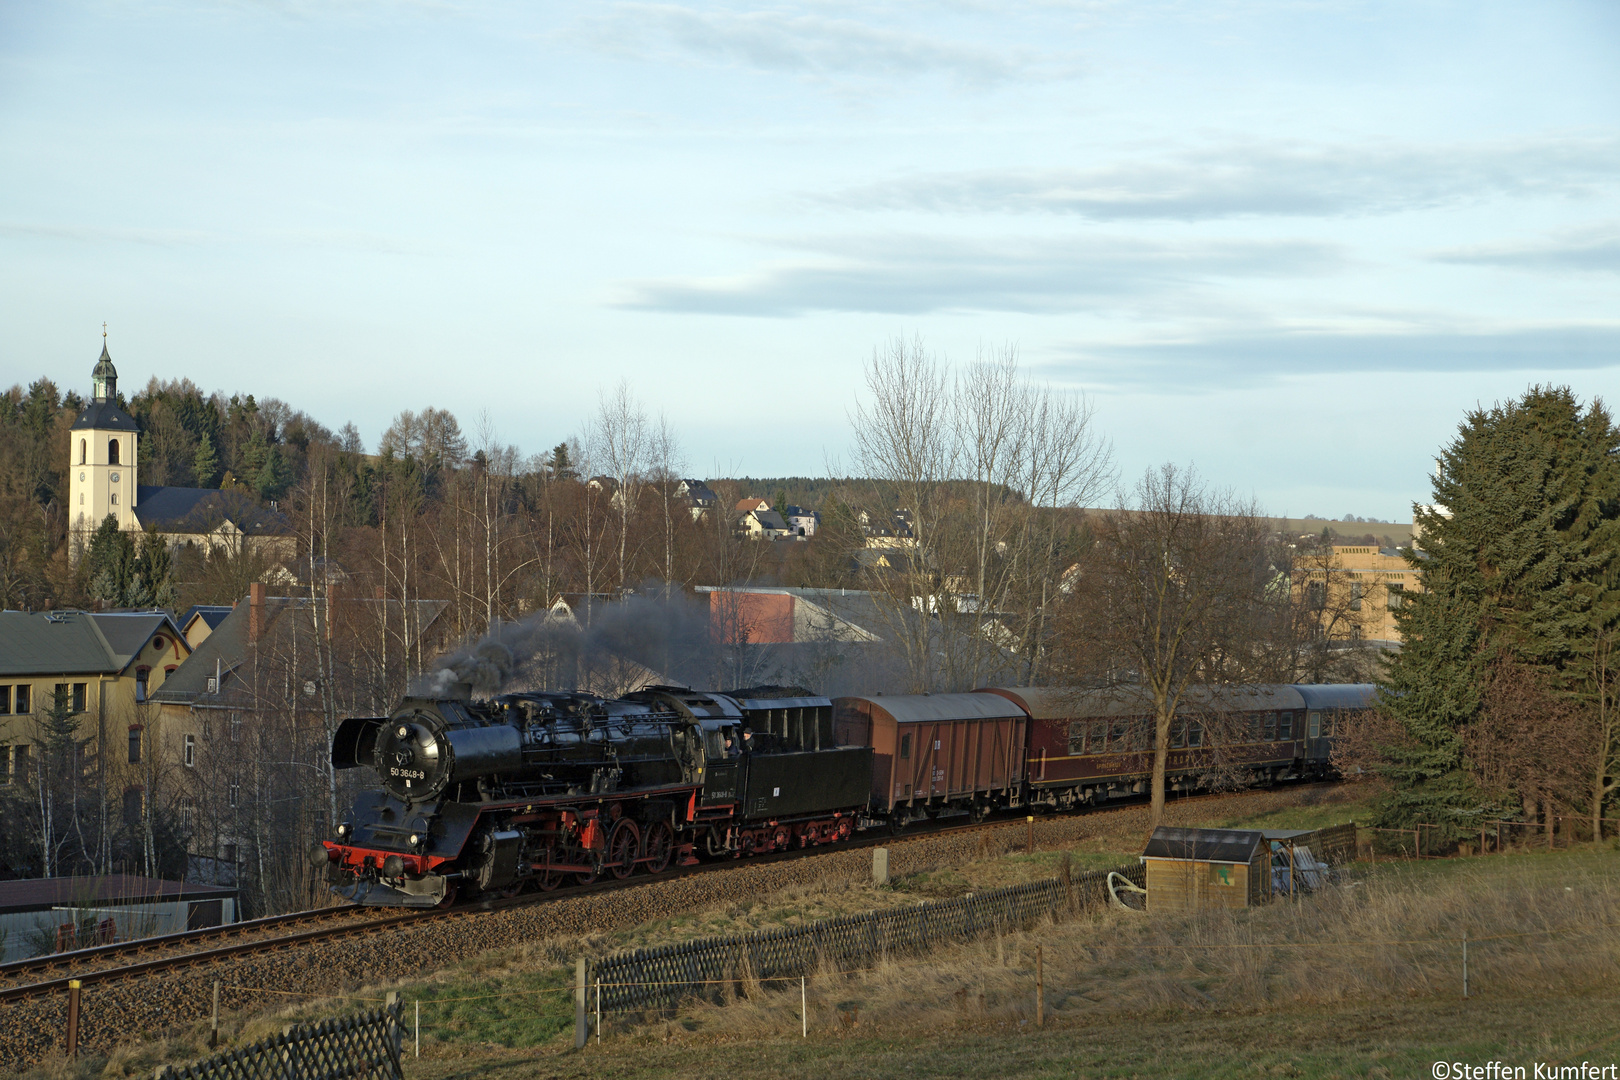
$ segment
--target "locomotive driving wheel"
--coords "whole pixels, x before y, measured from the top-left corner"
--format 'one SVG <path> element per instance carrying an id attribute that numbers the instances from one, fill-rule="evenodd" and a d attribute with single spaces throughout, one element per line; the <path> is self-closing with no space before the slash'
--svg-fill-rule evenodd
<path id="1" fill-rule="evenodd" d="M 643 852 L 647 859 L 645 866 L 648 873 L 655 875 L 664 871 L 669 865 L 674 849 L 674 832 L 669 823 L 661 821 L 650 826 L 643 840 Z"/>
<path id="2" fill-rule="evenodd" d="M 641 851 L 640 833 L 635 823 L 627 819 L 621 819 L 615 826 L 608 843 L 608 856 L 613 876 L 622 880 L 629 877 L 635 872 L 635 861 Z"/>

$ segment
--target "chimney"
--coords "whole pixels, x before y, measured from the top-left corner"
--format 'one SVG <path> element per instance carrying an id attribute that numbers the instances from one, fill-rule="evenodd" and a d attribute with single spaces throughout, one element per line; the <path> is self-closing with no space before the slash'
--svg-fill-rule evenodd
<path id="1" fill-rule="evenodd" d="M 263 623 L 263 616 L 265 601 L 265 585 L 259 582 L 255 582 L 250 585 L 249 601 L 250 605 L 248 639 L 250 643 L 256 643 L 259 639 Z"/>

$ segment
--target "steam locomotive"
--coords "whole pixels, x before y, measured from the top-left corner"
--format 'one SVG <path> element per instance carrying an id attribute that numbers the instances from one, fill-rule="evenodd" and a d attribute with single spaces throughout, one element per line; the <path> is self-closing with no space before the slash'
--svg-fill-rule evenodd
<path id="1" fill-rule="evenodd" d="M 615 699 L 570 692 L 516 693 L 476 702 L 467 695 L 404 699 L 389 717 L 345 719 L 332 740 L 332 762 L 339 769 L 370 766 L 379 774 L 382 788 L 362 794 L 332 839 L 311 853 L 339 894 L 359 903 L 427 907 L 449 902 L 459 889 L 506 896 L 530 886 L 549 891 L 564 883 L 589 883 L 605 872 L 619 878 L 695 863 L 699 849 L 712 856 L 775 851 L 848 839 L 868 801 L 872 770 L 871 747 L 834 745 L 831 701 L 793 688 L 764 687 L 719 694 L 656 686 Z"/>
<path id="2" fill-rule="evenodd" d="M 1153 763 L 1147 704 L 1126 693 L 1027 688 L 986 688 L 972 693 L 825 698 L 794 687 L 767 686 L 717 693 L 656 686 L 614 700 L 572 692 L 515 693 L 475 702 L 464 684 L 444 696 L 405 698 L 391 715 L 343 721 L 331 745 L 335 768 L 374 768 L 382 786 L 359 796 L 348 816 L 310 854 L 339 895 L 362 904 L 433 907 L 467 893 L 501 896 L 665 869 L 707 857 L 739 856 L 836 843 L 864 828 L 904 829 L 911 821 L 1013 808 L 1070 809 L 1143 792 Z M 1371 704 L 1374 686 L 1276 686 L 1197 690 L 1170 733 L 1167 782 L 1174 791 L 1199 787 L 1217 771 L 1237 769 L 1258 784 L 1330 774 L 1333 739 L 1344 716 Z"/>

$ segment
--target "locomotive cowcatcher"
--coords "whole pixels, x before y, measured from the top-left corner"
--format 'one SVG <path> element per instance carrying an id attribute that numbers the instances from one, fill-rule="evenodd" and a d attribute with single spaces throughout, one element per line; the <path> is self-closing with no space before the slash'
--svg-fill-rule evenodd
<path id="1" fill-rule="evenodd" d="M 732 856 L 810 846 L 848 838 L 867 803 L 872 773 L 871 747 L 835 745 L 831 701 L 794 688 L 763 687 L 720 694 L 657 686 L 614 699 L 573 692 L 514 693 L 476 701 L 463 683 L 448 697 L 406 697 L 389 717 L 353 717 L 339 725 L 331 750 L 334 768 L 371 767 L 382 787 L 362 793 L 331 839 L 311 851 L 337 893 L 358 903 L 418 907 L 447 904 L 459 894 L 511 895 L 531 887 L 549 891 L 566 882 L 589 883 L 605 872 L 619 878 L 697 861 L 697 855 Z"/>

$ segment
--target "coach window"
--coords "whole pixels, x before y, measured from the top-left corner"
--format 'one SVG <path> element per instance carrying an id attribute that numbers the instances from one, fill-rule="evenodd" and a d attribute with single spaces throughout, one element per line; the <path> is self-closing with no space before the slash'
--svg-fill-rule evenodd
<path id="1" fill-rule="evenodd" d="M 1198 747 L 1202 746 L 1203 740 L 1203 729 L 1200 723 L 1194 722 L 1189 722 L 1187 733 L 1187 743 L 1189 747 Z"/>
<path id="2" fill-rule="evenodd" d="M 1171 729 L 1171 737 L 1170 744 L 1171 748 L 1183 748 L 1185 744 L 1186 731 L 1184 722 L 1178 720 L 1172 722 Z"/>
<path id="3" fill-rule="evenodd" d="M 1265 714 L 1264 725 L 1264 741 L 1269 742 L 1277 740 L 1278 722 L 1278 714 L 1274 711 L 1269 711 Z"/>
<path id="4" fill-rule="evenodd" d="M 1085 740 L 1087 725 L 1084 721 L 1071 721 L 1068 726 L 1068 752 L 1070 756 L 1082 755 L 1085 751 Z"/>
<path id="5" fill-rule="evenodd" d="M 1109 742 L 1111 749 L 1122 750 L 1128 747 L 1128 740 L 1131 724 L 1126 720 L 1113 721 L 1109 726 Z"/>
<path id="6" fill-rule="evenodd" d="M 1284 711 L 1280 714 L 1278 735 L 1279 741 L 1287 741 L 1293 739 L 1294 715 L 1293 711 Z"/>
<path id="7" fill-rule="evenodd" d="M 1314 739 L 1321 737 L 1321 712 L 1317 711 L 1312 711 L 1308 713 L 1309 734 L 1309 738 Z"/>
<path id="8" fill-rule="evenodd" d="M 912 738 L 910 734 L 903 734 L 900 740 L 899 757 L 902 759 L 909 759 L 911 751 L 911 746 Z"/>

